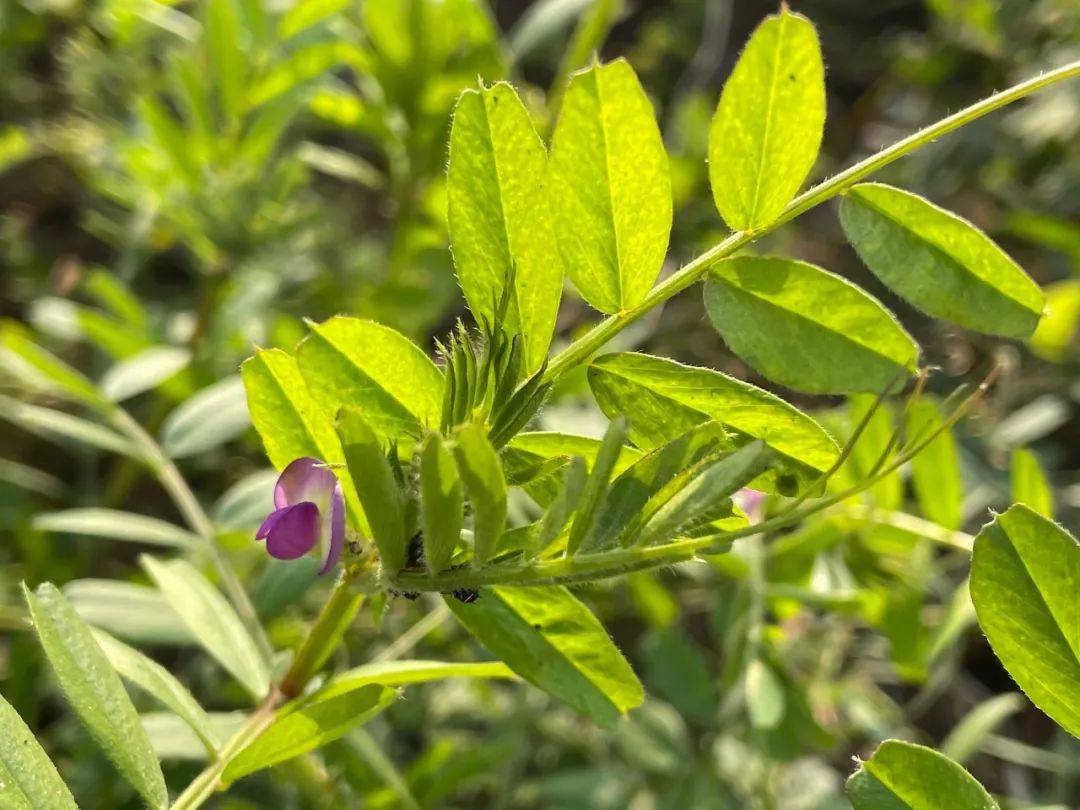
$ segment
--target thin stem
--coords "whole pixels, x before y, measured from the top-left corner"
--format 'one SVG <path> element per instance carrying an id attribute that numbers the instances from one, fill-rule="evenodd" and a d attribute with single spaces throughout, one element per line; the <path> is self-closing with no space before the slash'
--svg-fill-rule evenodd
<path id="1" fill-rule="evenodd" d="M 274 689 L 239 731 L 226 742 L 215 760 L 206 767 L 188 786 L 171 806 L 171 810 L 192 810 L 199 807 L 218 789 L 221 775 L 232 759 L 273 723 L 282 695 Z"/>
<path id="2" fill-rule="evenodd" d="M 171 810 L 192 810 L 202 805 L 219 787 L 221 775 L 231 760 L 275 721 L 277 709 L 281 702 L 299 695 L 325 662 L 327 657 L 340 641 L 344 631 L 352 621 L 363 600 L 363 594 L 356 592 L 353 586 L 363 573 L 361 569 L 346 568 L 300 647 L 289 670 L 282 680 L 280 687 L 275 687 L 246 723 L 222 748 L 215 759 L 199 774 L 172 806 Z"/>
<path id="3" fill-rule="evenodd" d="M 345 632 L 352 623 L 364 599 L 364 594 L 356 591 L 351 587 L 356 576 L 347 568 L 338 581 L 310 631 L 298 650 L 288 671 L 281 681 L 280 691 L 284 697 L 290 699 L 299 695 L 310 680 L 318 672 L 340 642 Z"/>
<path id="4" fill-rule="evenodd" d="M 441 601 L 437 606 L 397 638 L 382 651 L 371 659 L 372 663 L 391 661 L 395 660 L 410 650 L 427 635 L 443 623 L 450 616 L 450 609 Z"/>
<path id="5" fill-rule="evenodd" d="M 801 510 L 776 516 L 759 524 L 749 525 L 729 533 L 644 547 L 623 548 L 592 554 L 582 554 L 516 567 L 494 565 L 481 569 L 453 569 L 437 574 L 403 571 L 393 577 L 393 586 L 403 590 L 448 592 L 462 588 L 477 588 L 492 585 L 541 586 L 586 582 L 687 561 L 720 542 L 727 542 L 793 525 L 864 491 L 900 468 L 923 450 L 943 432 L 951 428 L 981 397 L 1000 372 L 996 366 L 975 391 L 950 414 L 926 438 L 906 449 L 878 472 L 844 491 L 822 499 Z"/>
<path id="6" fill-rule="evenodd" d="M 273 657 L 273 650 L 252 602 L 229 562 L 217 544 L 214 525 L 172 460 L 163 452 L 155 440 L 123 408 L 116 408 L 108 414 L 113 425 L 134 442 L 141 451 L 143 459 L 173 500 L 186 523 L 202 540 L 207 553 L 217 570 L 226 593 L 249 632 L 255 641 L 265 662 L 270 663 Z"/>
<path id="7" fill-rule="evenodd" d="M 544 382 L 554 381 L 569 369 L 583 362 L 615 335 L 649 311 L 702 278 L 714 264 L 730 256 L 759 237 L 843 192 L 860 180 L 926 144 L 996 110 L 1048 86 L 1080 75 L 1080 59 L 1006 89 L 920 130 L 809 189 L 790 202 L 776 221 L 758 231 L 737 231 L 682 267 L 656 286 L 636 305 L 606 318 L 552 359 L 544 376 Z"/>

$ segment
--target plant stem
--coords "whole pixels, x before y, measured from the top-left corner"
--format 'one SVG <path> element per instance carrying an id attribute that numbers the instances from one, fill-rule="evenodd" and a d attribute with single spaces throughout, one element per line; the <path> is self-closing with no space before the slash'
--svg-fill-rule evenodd
<path id="1" fill-rule="evenodd" d="M 272 688 L 270 693 L 241 729 L 223 746 L 216 757 L 185 790 L 172 806 L 170 810 L 191 810 L 200 806 L 218 789 L 221 775 L 231 760 L 274 722 L 280 702 L 300 695 L 341 639 L 342 635 L 354 618 L 364 597 L 352 587 L 361 572 L 357 569 L 346 568 L 301 645 L 289 670 L 282 680 L 280 686 Z"/>
<path id="2" fill-rule="evenodd" d="M 290 699 L 299 695 L 310 680 L 320 669 L 340 642 L 344 633 L 352 623 L 364 599 L 364 594 L 356 592 L 352 587 L 354 576 L 347 568 L 339 579 L 316 621 L 298 650 L 287 673 L 281 681 L 280 690 L 283 696 Z"/>
<path id="3" fill-rule="evenodd" d="M 231 738 L 225 744 L 214 761 L 207 766 L 188 786 L 171 806 L 171 810 L 192 810 L 201 806 L 218 788 L 221 775 L 233 757 L 246 747 L 273 722 L 276 716 L 276 710 L 282 696 L 277 690 L 273 690 L 249 718 L 246 724 Z"/>
<path id="4" fill-rule="evenodd" d="M 1048 86 L 1080 75 L 1080 59 L 1006 89 L 920 130 L 809 189 L 791 201 L 775 222 L 757 231 L 737 231 L 682 267 L 657 285 L 638 304 L 604 319 L 551 360 L 544 376 L 544 382 L 552 382 L 571 368 L 585 361 L 615 335 L 652 309 L 701 279 L 715 263 L 732 255 L 761 236 L 841 193 L 860 180 L 924 145 L 977 119 Z"/>
<path id="5" fill-rule="evenodd" d="M 437 574 L 403 571 L 392 578 L 392 586 L 403 590 L 448 592 L 463 588 L 478 588 L 491 585 L 545 586 L 593 581 L 691 560 L 699 553 L 719 544 L 790 526 L 861 493 L 900 468 L 923 450 L 943 432 L 951 428 L 980 398 L 1001 371 L 996 366 L 974 392 L 951 412 L 929 435 L 900 453 L 877 473 L 841 492 L 823 498 L 809 506 L 794 512 L 783 512 L 761 523 L 750 525 L 724 534 L 671 542 L 655 546 L 622 548 L 602 552 L 565 557 L 524 565 L 493 565 L 480 569 L 453 569 Z"/>
<path id="6" fill-rule="evenodd" d="M 173 500 L 186 523 L 201 539 L 207 553 L 217 570 L 227 595 L 258 647 L 265 663 L 272 663 L 273 651 L 253 604 L 232 567 L 217 543 L 214 525 L 172 460 L 163 452 L 157 442 L 123 408 L 115 408 L 108 415 L 115 427 L 135 443 L 140 450 L 144 461 Z"/>

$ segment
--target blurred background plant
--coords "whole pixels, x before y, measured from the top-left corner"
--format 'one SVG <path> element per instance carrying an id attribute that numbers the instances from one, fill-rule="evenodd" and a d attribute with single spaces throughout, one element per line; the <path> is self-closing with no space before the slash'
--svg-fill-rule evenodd
<path id="1" fill-rule="evenodd" d="M 671 267 L 723 238 L 707 185 L 706 140 L 717 93 L 748 33 L 775 3 L 693 0 L 680 2 L 404 0 L 2 1 L 0 36 L 0 349 L 31 335 L 83 371 L 132 412 L 191 481 L 278 644 L 299 638 L 323 588 L 308 567 L 268 565 L 249 544 L 274 480 L 249 425 L 236 367 L 255 345 L 293 347 L 307 318 L 343 312 L 380 319 L 426 345 L 463 313 L 447 248 L 444 168 L 450 111 L 458 94 L 478 80 L 512 79 L 543 129 L 550 129 L 567 75 L 599 54 L 630 59 L 656 105 L 672 161 L 676 212 Z M 927 387 L 941 396 L 993 357 L 1008 368 L 992 397 L 922 464 L 874 488 L 867 498 L 765 543 L 749 540 L 707 566 L 630 578 L 587 594 L 644 681 L 651 700 L 613 733 L 596 729 L 534 689 L 451 681 L 420 690 L 324 753 L 241 783 L 226 806 L 326 807 L 327 790 L 342 807 L 845 807 L 840 785 L 853 756 L 890 734 L 935 744 L 1019 807 L 1080 807 L 1080 746 L 1023 700 L 977 631 L 963 578 L 969 534 L 1010 497 L 1037 502 L 1075 531 L 1080 507 L 1077 320 L 1080 316 L 1080 92 L 1074 81 L 962 130 L 888 169 L 883 176 L 969 218 L 1001 243 L 1047 291 L 1051 312 L 1028 346 L 1009 345 L 931 321 L 892 295 L 861 266 L 830 211 L 814 211 L 764 241 L 856 280 L 899 313 L 939 368 Z M 72 508 L 106 508 L 171 519 L 175 511 L 116 433 L 32 386 L 9 350 L 0 364 L 0 627 L 0 690 L 48 745 L 74 792 L 104 807 L 138 806 L 43 679 L 18 596 L 18 582 L 59 581 L 85 618 L 123 638 L 156 644 L 160 660 L 192 686 L 224 727 L 235 722 L 236 690 L 184 652 L 189 639 L 133 562 L 148 532 L 117 511 L 65 521 Z M 829 110 L 818 178 L 991 91 L 1080 56 L 1080 7 L 1072 0 L 809 0 L 791 4 L 816 21 L 828 66 Z M 366 614 L 350 632 L 348 648 L 358 661 L 415 654 L 463 661 L 479 654 L 439 601 L 422 599 Z M 619 348 L 640 348 L 763 383 L 716 339 L 697 296 L 682 296 L 619 338 Z M 204 751 L 174 721 L 145 705 L 151 737 L 172 768 L 191 778 Z M 586 402 L 583 374 L 541 414 L 543 428 L 595 435 L 602 421 Z M 889 444 L 894 420 L 934 420 L 926 409 L 913 414 L 878 412 L 850 465 L 870 467 Z M 837 435 L 849 433 L 868 401 L 810 400 Z M 557 331 L 564 340 L 584 327 L 587 309 L 574 298 L 564 305 Z"/>

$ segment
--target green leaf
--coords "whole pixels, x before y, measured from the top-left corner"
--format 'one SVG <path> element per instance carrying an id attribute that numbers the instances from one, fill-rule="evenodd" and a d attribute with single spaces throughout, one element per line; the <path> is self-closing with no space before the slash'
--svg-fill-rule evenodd
<path id="1" fill-rule="evenodd" d="M 941 743 L 941 753 L 961 764 L 978 752 L 983 742 L 997 727 L 1009 717 L 1021 711 L 1027 704 L 1023 697 L 1015 692 L 996 695 L 978 704 L 968 712 Z"/>
<path id="2" fill-rule="evenodd" d="M 230 761 L 222 774 L 222 783 L 227 785 L 239 778 L 303 754 L 335 740 L 379 714 L 397 697 L 397 690 L 379 685 L 369 685 L 324 698 L 319 692 L 282 710 L 270 726 Z"/>
<path id="3" fill-rule="evenodd" d="M 430 660 L 400 660 L 396 661 L 385 661 L 357 666 L 333 677 L 316 694 L 321 699 L 329 699 L 373 684 L 385 686 L 400 686 L 450 678 L 515 678 L 513 671 L 502 662 L 462 663 L 452 663 Z"/>
<path id="4" fill-rule="evenodd" d="M 980 626 L 1001 663 L 1033 703 L 1074 736 L 1080 737 L 1080 598 L 1080 543 L 1061 528 L 1024 505 L 1016 505 L 987 524 L 976 537 L 972 565 L 971 594 Z"/>
<path id="5" fill-rule="evenodd" d="M 772 453 L 762 441 L 756 440 L 722 457 L 698 471 L 680 488 L 669 496 L 667 491 L 661 489 L 661 504 L 654 510 L 647 506 L 643 513 L 649 517 L 638 534 L 629 540 L 635 545 L 647 546 L 665 542 L 710 520 L 724 504 L 731 494 L 745 486 L 762 472 L 772 459 Z"/>
<path id="6" fill-rule="evenodd" d="M 9 703 L 0 696 L 0 805 L 9 810 L 34 810 L 38 808 L 49 808 L 77 810 L 77 805 L 55 767 L 30 730 Z"/>
<path id="7" fill-rule="evenodd" d="M 507 513 L 507 486 L 499 456 L 485 434 L 483 426 L 475 423 L 468 423 L 455 435 L 454 454 L 459 472 L 472 506 L 474 543 L 473 555 L 476 565 L 483 566 L 494 552 L 505 525 Z"/>
<path id="8" fill-rule="evenodd" d="M 310 324 L 311 332 L 298 347 L 296 356 L 298 365 L 313 399 L 324 412 L 335 413 L 344 406 L 356 407 L 375 431 L 385 438 L 393 440 L 406 435 L 419 436 L 421 427 L 438 426 L 442 409 L 443 375 L 426 354 L 404 336 L 392 329 L 371 321 L 339 316 L 320 324 Z"/>
<path id="9" fill-rule="evenodd" d="M 201 645 L 205 649 L 258 700 L 266 696 L 270 686 L 270 675 L 255 645 L 232 608 L 221 594 L 199 571 L 183 560 L 161 561 L 144 554 L 139 560 L 165 598 Z"/>
<path id="10" fill-rule="evenodd" d="M 220 105 L 225 118 L 236 121 L 243 111 L 243 93 L 247 78 L 247 60 L 240 44 L 248 38 L 241 29 L 240 16 L 234 0 L 210 0 L 205 7 L 204 27 L 211 72 L 216 81 Z"/>
<path id="11" fill-rule="evenodd" d="M 779 724 L 783 717 L 785 709 L 785 694 L 783 684 L 769 665 L 758 658 L 753 658 L 746 667 L 744 689 L 748 715 L 752 726 L 756 729 L 773 729 Z"/>
<path id="12" fill-rule="evenodd" d="M 87 623 L 130 641 L 144 645 L 160 645 L 183 646 L 197 644 L 196 640 L 175 612 L 156 589 L 115 580 L 83 579 L 67 583 L 62 589 L 64 594 L 81 618 Z"/>
<path id="13" fill-rule="evenodd" d="M 101 378 L 100 387 L 103 394 L 113 402 L 119 402 L 156 387 L 186 368 L 191 359 L 191 352 L 180 347 L 158 346 L 146 349 L 112 366 Z"/>
<path id="14" fill-rule="evenodd" d="M 856 186 L 845 194 L 839 213 L 847 237 L 869 269 L 898 294 L 928 314 L 980 332 L 1008 337 L 1029 337 L 1035 329 L 1044 309 L 1044 298 L 1038 286 L 993 241 L 967 221 L 911 193 L 882 184 L 870 183 Z"/>
<path id="15" fill-rule="evenodd" d="M 544 361 L 553 331 L 563 285 L 563 267 L 555 239 L 547 179 L 547 153 L 523 104 L 510 84 L 498 83 L 489 88 L 465 91 L 456 104 L 451 132 L 447 190 L 449 232 L 458 281 L 474 315 L 492 322 L 508 278 L 513 277 L 513 293 L 510 297 L 505 326 L 508 333 L 521 333 L 525 344 L 526 371 L 536 371 Z"/>
<path id="16" fill-rule="evenodd" d="M 358 409 L 344 407 L 338 415 L 338 432 L 352 479 L 360 483 L 357 493 L 368 519 L 384 570 L 392 575 L 403 567 L 406 561 L 407 542 L 404 509 L 400 491 L 384 447 L 378 436 Z"/>
<path id="17" fill-rule="evenodd" d="M 288 39 L 323 21 L 333 17 L 341 12 L 349 5 L 348 0 L 302 0 L 290 8 L 281 18 L 278 23 L 278 34 L 281 39 Z"/>
<path id="18" fill-rule="evenodd" d="M 196 762 L 205 762 L 210 758 L 204 744 L 185 722 L 172 712 L 163 711 L 141 713 L 140 720 L 148 736 L 156 754 L 160 760 L 180 760 Z M 231 712 L 215 712 L 208 715 L 211 727 L 218 738 L 228 740 L 241 730 L 248 718 L 246 713 L 238 711 Z"/>
<path id="19" fill-rule="evenodd" d="M 911 461 L 911 473 L 916 497 L 922 512 L 928 519 L 950 530 L 958 530 L 962 522 L 963 489 L 958 455 L 955 440 L 950 430 L 945 430 Z M 942 426 L 942 417 L 937 405 L 930 400 L 920 399 L 910 408 L 907 421 L 907 441 L 918 441 L 920 437 L 927 437 Z"/>
<path id="20" fill-rule="evenodd" d="M 706 307 L 713 324 L 732 350 L 762 375 L 782 385 L 808 393 L 881 392 L 902 373 L 912 371 L 918 359 L 919 347 L 886 309 L 875 299 L 840 277 L 807 263 L 767 257 L 743 257 L 720 262 L 711 269 L 705 292 Z"/>
<path id="21" fill-rule="evenodd" d="M 109 661 L 121 677 L 148 693 L 181 718 L 198 736 L 211 756 L 221 744 L 211 726 L 207 714 L 182 684 L 166 669 L 137 650 L 100 631 L 94 631 L 93 636 Z"/>
<path id="22" fill-rule="evenodd" d="M 849 436 L 853 434 L 858 425 L 865 423 L 862 433 L 852 448 L 842 472 L 851 474 L 849 484 L 869 478 L 878 467 L 889 463 L 895 456 L 893 441 L 896 430 L 892 410 L 888 402 L 879 402 L 877 397 L 866 394 L 849 396 Z M 898 510 L 903 502 L 903 483 L 897 470 L 884 477 L 863 493 L 863 498 L 868 505 L 883 510 Z M 875 407 L 873 414 L 868 413 Z"/>
<path id="23" fill-rule="evenodd" d="M 589 717 L 602 727 L 612 728 L 623 712 L 642 704 L 643 690 L 632 670 L 595 616 L 565 588 L 516 588 L 496 587 L 483 590 L 477 600 L 470 604 L 448 599 L 447 604 L 461 623 L 493 654 L 526 680 Z"/>
<path id="24" fill-rule="evenodd" d="M 36 516 L 32 522 L 33 527 L 40 531 L 85 535 L 189 550 L 198 547 L 201 541 L 196 535 L 171 523 L 147 516 L 118 510 L 92 507 L 43 513 Z"/>
<path id="25" fill-rule="evenodd" d="M 616 313 L 640 303 L 654 283 L 665 257 L 672 221 L 672 196 L 668 160 L 651 105 L 630 65 L 622 59 L 603 65 L 595 65 L 573 76 L 566 92 L 553 138 L 551 161 L 556 230 L 559 246 L 572 281 L 584 299 L 601 312 Z"/>
<path id="26" fill-rule="evenodd" d="M 1027 449 L 1017 449 L 1012 452 L 1011 465 L 1011 494 L 1013 503 L 1023 503 L 1042 516 L 1053 519 L 1054 514 L 1053 493 L 1035 455 Z"/>
<path id="27" fill-rule="evenodd" d="M 112 407 L 90 380 L 49 352 L 34 343 L 29 337 L 25 329 L 14 322 L 2 322 L 0 326 L 0 358 L 5 372 L 36 388 L 44 388 L 63 397 L 85 404 L 99 411 Z"/>
<path id="28" fill-rule="evenodd" d="M 1080 279 L 1071 278 L 1046 285 L 1044 292 L 1046 299 L 1045 313 L 1028 343 L 1035 353 L 1051 361 L 1060 362 L 1066 359 L 1075 341 L 1080 320 Z"/>
<path id="29" fill-rule="evenodd" d="M 544 552 L 563 530 L 582 498 L 588 477 L 588 469 L 582 456 L 574 456 L 564 469 L 561 487 L 542 517 L 535 538 L 534 552 L 538 554 Z"/>
<path id="30" fill-rule="evenodd" d="M 246 392 L 251 421 L 262 439 L 269 460 L 279 471 L 299 457 L 313 457 L 330 464 L 344 464 L 344 455 L 333 422 L 334 412 L 328 411 L 310 395 L 295 359 L 280 349 L 258 351 L 241 365 L 241 375 Z M 363 511 L 347 469 L 343 466 L 335 469 L 342 486 L 351 519 L 362 532 L 367 529 Z"/>
<path id="31" fill-rule="evenodd" d="M 439 573 L 448 566 L 459 541 L 463 520 L 463 494 L 461 480 L 458 475 L 453 455 L 447 448 L 440 434 L 431 432 L 426 439 L 421 452 L 420 467 L 420 480 L 422 515 L 423 545 L 426 564 L 432 573 Z"/>
<path id="32" fill-rule="evenodd" d="M 168 793 L 159 765 L 136 712 L 116 673 L 95 641 L 90 630 L 79 617 L 75 610 L 51 583 L 43 583 L 33 593 L 24 585 L 24 594 L 37 635 L 60 685 L 75 711 L 123 776 L 151 807 L 164 808 L 168 802 Z"/>
<path id="33" fill-rule="evenodd" d="M 278 472 L 272 469 L 264 469 L 248 474 L 230 486 L 212 506 L 211 515 L 215 524 L 221 527 L 231 529 L 248 529 L 258 526 L 270 512 L 275 510 L 273 494 Z"/>
<path id="34" fill-rule="evenodd" d="M 725 85 L 709 131 L 708 159 L 710 180 L 717 209 L 731 230 L 758 230 L 773 223 L 795 195 L 813 165 L 821 143 L 825 116 L 824 68 L 816 31 L 809 20 L 784 8 L 780 14 L 767 17 L 755 30 Z"/>
<path id="35" fill-rule="evenodd" d="M 160 435 L 161 448 L 172 458 L 184 458 L 204 453 L 242 435 L 251 425 L 243 383 L 239 376 L 232 376 L 202 389 L 186 400 L 171 412 L 163 423 Z"/>
<path id="36" fill-rule="evenodd" d="M 683 365 L 670 360 L 634 353 L 604 355 L 594 360 L 588 370 L 589 383 L 601 409 L 610 417 L 622 412 L 635 415 L 630 427 L 631 439 L 640 446 L 652 449 L 673 440 L 708 420 L 716 421 L 727 430 L 737 445 L 759 438 L 776 452 L 780 474 L 770 471 L 752 485 L 759 490 L 776 491 L 783 482 L 777 477 L 794 477 L 797 487 L 808 486 L 830 468 L 839 456 L 839 448 L 827 432 L 810 417 L 771 393 L 713 370 Z"/>
<path id="37" fill-rule="evenodd" d="M 846 790 L 855 810 L 998 810 L 998 805 L 980 784 L 962 767 L 945 756 L 929 748 L 897 740 L 885 740 L 870 759 L 861 763 L 859 768 L 847 782 Z"/>
<path id="38" fill-rule="evenodd" d="M 0 395 L 0 417 L 8 420 L 36 435 L 63 443 L 70 440 L 135 458 L 139 456 L 139 450 L 127 439 L 108 427 L 56 410 L 29 404 Z"/>
<path id="39" fill-rule="evenodd" d="M 583 541 L 592 528 L 595 513 L 607 492 L 609 483 L 627 436 L 629 423 L 625 416 L 618 416 L 609 423 L 579 501 L 567 543 L 567 555 L 572 556 L 577 552 Z"/>

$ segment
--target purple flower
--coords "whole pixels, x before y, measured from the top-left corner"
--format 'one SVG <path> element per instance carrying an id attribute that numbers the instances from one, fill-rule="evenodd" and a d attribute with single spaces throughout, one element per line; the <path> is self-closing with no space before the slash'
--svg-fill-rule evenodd
<path id="1" fill-rule="evenodd" d="M 298 559 L 318 546 L 324 563 L 319 573 L 325 573 L 335 565 L 342 553 L 345 531 L 345 508 L 343 492 L 335 474 L 318 459 L 303 457 L 292 461 L 282 472 L 275 486 L 274 499 L 276 510 L 268 516 L 256 534 L 256 540 L 266 540 L 267 550 L 272 557 L 283 560 Z"/>
<path id="2" fill-rule="evenodd" d="M 760 522 L 763 516 L 762 509 L 765 497 L 765 494 L 759 491 L 748 488 L 742 488 L 736 494 L 734 499 L 736 503 L 748 517 L 751 524 Z"/>

